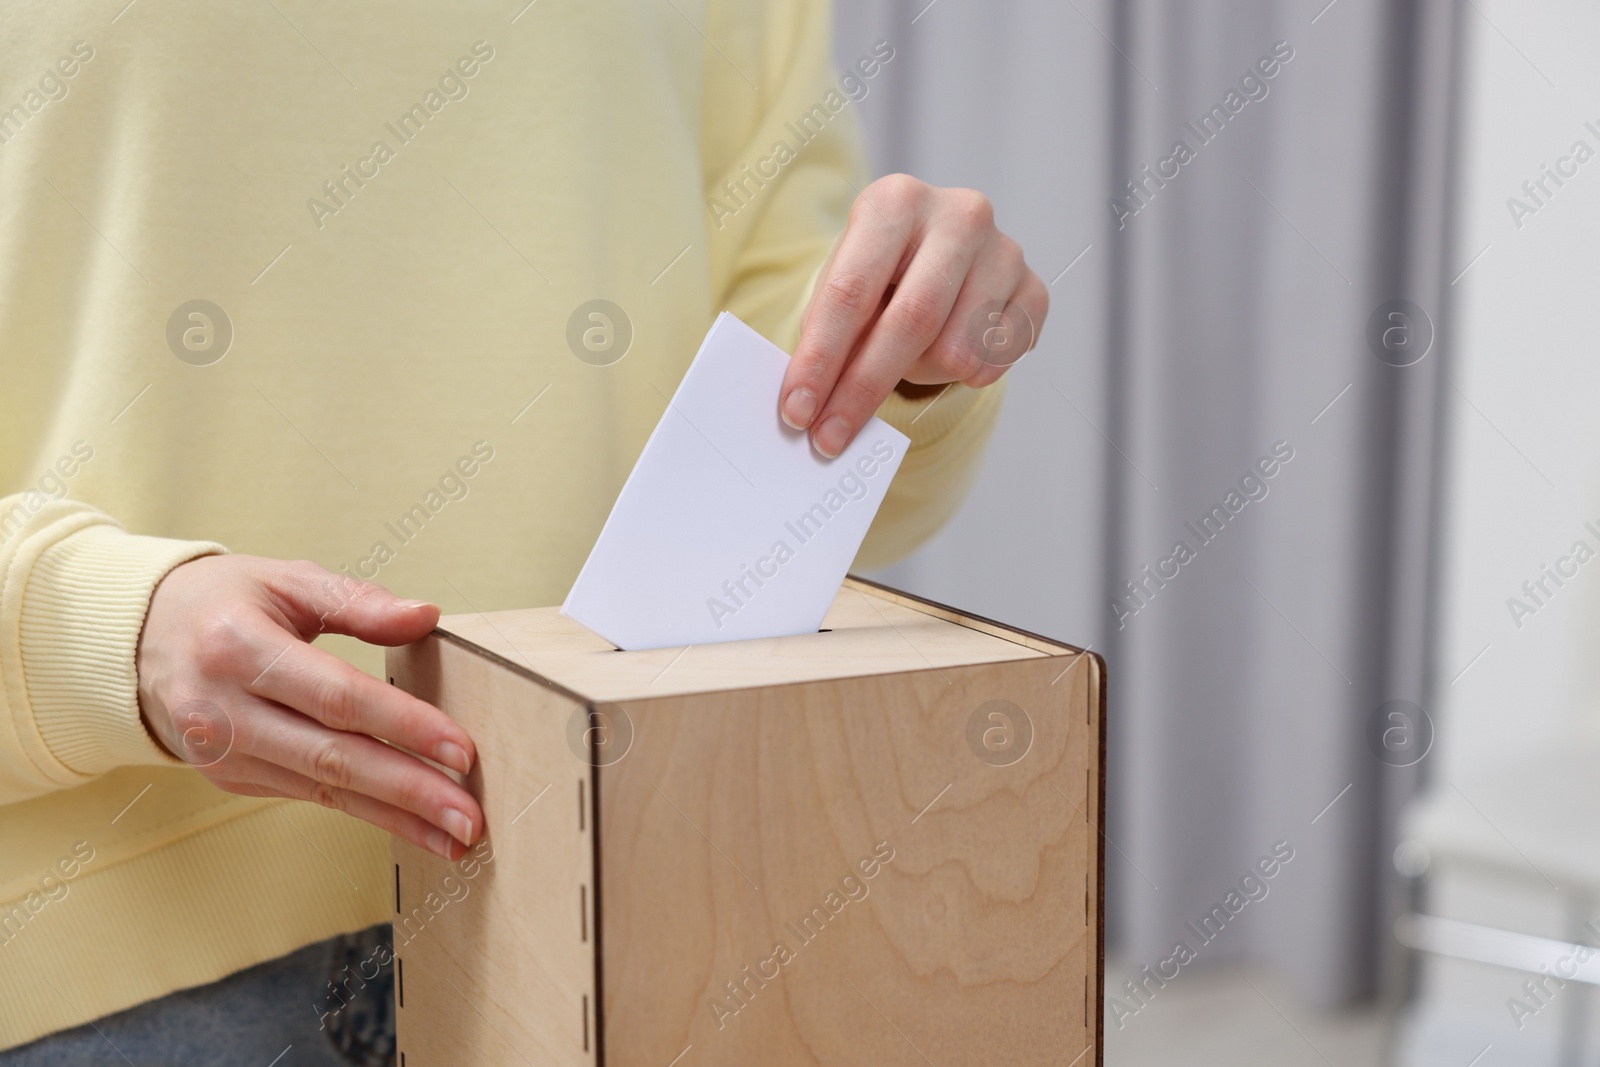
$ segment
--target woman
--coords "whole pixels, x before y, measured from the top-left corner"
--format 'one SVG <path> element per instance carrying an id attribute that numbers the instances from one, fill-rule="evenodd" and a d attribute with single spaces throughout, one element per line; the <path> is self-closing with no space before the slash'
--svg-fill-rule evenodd
<path id="1" fill-rule="evenodd" d="M 461 611 L 559 603 L 707 325 L 726 308 L 793 353 L 779 414 L 832 456 L 875 411 L 914 442 L 857 564 L 872 567 L 909 550 L 949 516 L 969 482 L 999 404 L 995 330 L 1043 324 L 1047 293 L 979 195 L 896 176 L 865 183 L 852 104 L 911 44 L 879 41 L 842 75 L 830 66 L 827 5 L 799 0 L 397 5 L 25 2 L 7 9 L 0 82 L 0 433 L 0 675 L 0 1043 L 2 1064 L 239 1062 L 384 1062 L 394 1044 L 382 977 L 383 950 L 388 832 L 456 859 L 480 838 L 483 814 L 467 791 L 410 752 L 464 772 L 475 758 L 471 739 L 441 713 L 378 679 L 380 650 L 427 634 L 444 604 Z"/>

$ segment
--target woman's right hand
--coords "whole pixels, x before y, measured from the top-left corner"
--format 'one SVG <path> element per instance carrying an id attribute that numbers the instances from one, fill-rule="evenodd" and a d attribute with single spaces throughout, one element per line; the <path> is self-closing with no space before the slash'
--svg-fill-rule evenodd
<path id="1" fill-rule="evenodd" d="M 452 778 L 411 753 L 420 754 L 464 775 L 472 767 L 476 749 L 464 730 L 440 710 L 310 644 L 320 632 L 344 634 L 378 645 L 401 646 L 428 635 L 440 618 L 437 606 L 399 599 L 380 586 L 337 575 L 309 562 L 287 562 L 247 556 L 223 555 L 198 558 L 171 570 L 154 591 L 139 644 L 137 659 L 139 701 L 145 724 L 162 745 L 224 791 L 241 795 L 309 800 L 353 815 L 450 860 L 458 859 L 483 831 L 483 814 L 475 799 Z"/>

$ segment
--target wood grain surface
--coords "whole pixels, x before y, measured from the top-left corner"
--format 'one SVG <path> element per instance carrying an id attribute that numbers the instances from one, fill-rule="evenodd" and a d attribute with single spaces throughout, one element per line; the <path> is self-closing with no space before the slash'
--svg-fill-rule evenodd
<path id="1" fill-rule="evenodd" d="M 449 874 L 466 886 L 398 950 L 405 971 L 400 1046 L 408 1065 L 553 1063 L 656 1067 L 763 1064 L 1091 1064 L 1100 1063 L 1103 665 L 1097 656 L 855 581 L 830 612 L 833 634 L 624 654 L 549 609 L 447 619 L 438 635 L 390 655 L 393 680 L 462 721 L 477 742 L 481 760 L 467 784 L 484 803 L 493 858 L 470 881 L 444 861 L 396 842 L 401 902 L 407 913 Z"/>
<path id="2" fill-rule="evenodd" d="M 471 855 L 491 854 L 470 879 L 462 867 L 392 837 L 390 846 L 399 881 L 394 947 L 404 1000 L 397 1012 L 399 1042 L 409 1065 L 597 1064 L 592 795 L 591 767 L 570 750 L 566 733 L 577 703 L 454 644 L 432 637 L 389 653 L 389 672 L 395 684 L 443 709 L 464 726 L 477 745 L 478 761 L 465 784 L 483 805 L 488 833 Z"/>
<path id="3" fill-rule="evenodd" d="M 923 670 L 933 668 L 1043 656 L 1017 635 L 1012 640 L 939 618 L 911 599 L 901 602 L 868 585 L 852 581 L 843 585 L 818 634 L 677 648 L 619 652 L 611 644 L 553 608 L 447 616 L 438 628 L 594 701 L 614 701 L 733 689 L 768 687 L 822 679 Z M 1075 651 L 1065 646 L 1054 646 L 1057 653 Z"/>

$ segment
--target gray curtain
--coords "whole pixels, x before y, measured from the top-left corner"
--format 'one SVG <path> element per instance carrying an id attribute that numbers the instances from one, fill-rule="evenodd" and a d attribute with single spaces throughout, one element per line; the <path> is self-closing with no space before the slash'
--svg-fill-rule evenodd
<path id="1" fill-rule="evenodd" d="M 883 579 L 1104 651 L 1110 664 L 1109 914 L 1113 944 L 1136 964 L 1163 961 L 1181 938 L 1207 963 L 1247 957 L 1272 963 L 1311 1002 L 1333 1004 L 1372 993 L 1392 918 L 1390 859 L 1396 813 L 1427 764 L 1377 757 L 1367 734 L 1373 712 L 1390 699 L 1427 707 L 1428 648 L 1447 302 L 1455 254 L 1446 239 L 1458 7 L 1448 2 L 980 3 L 975 0 L 880 0 L 838 7 L 837 54 L 846 63 L 874 39 L 892 40 L 897 64 L 863 107 L 877 169 L 984 188 L 1052 290 L 1053 311 L 1040 348 L 1013 371 L 1008 407 L 979 488 L 949 529 Z M 1206 944 L 1190 932 L 1279 841 L 1295 850 L 1267 890 Z M 1278 61 L 1270 79 L 1256 67 L 1264 56 Z M 1379 307 L 1404 298 L 1396 320 Z"/>

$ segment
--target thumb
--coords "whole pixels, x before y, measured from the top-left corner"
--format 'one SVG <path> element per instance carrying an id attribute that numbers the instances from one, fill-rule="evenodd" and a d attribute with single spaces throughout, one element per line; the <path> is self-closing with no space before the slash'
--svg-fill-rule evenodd
<path id="1" fill-rule="evenodd" d="M 440 608 L 425 601 L 399 598 L 383 586 L 313 567 L 284 574 L 274 584 L 294 626 L 307 641 L 322 633 L 348 635 L 375 645 L 396 646 L 417 641 L 432 631 L 440 617 Z"/>

